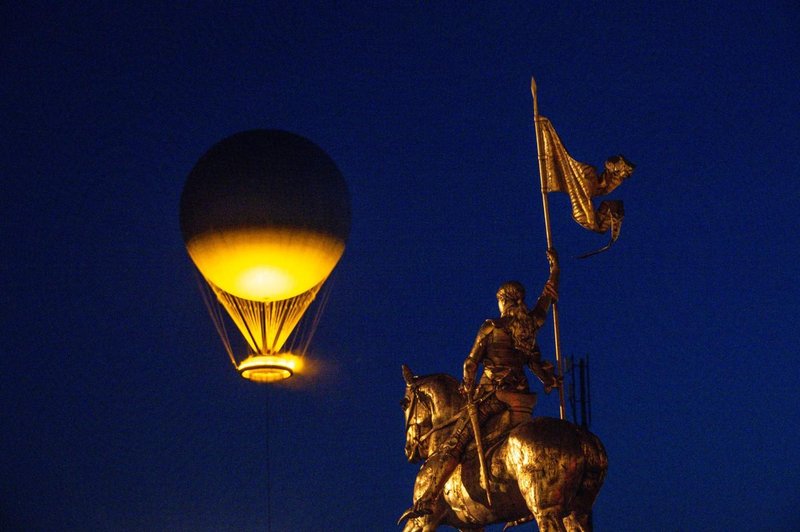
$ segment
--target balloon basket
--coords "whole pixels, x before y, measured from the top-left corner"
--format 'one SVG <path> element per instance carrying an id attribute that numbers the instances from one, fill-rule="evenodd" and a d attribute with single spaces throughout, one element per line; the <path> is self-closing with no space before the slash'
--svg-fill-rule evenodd
<path id="1" fill-rule="evenodd" d="M 248 357 L 238 364 L 237 369 L 242 377 L 252 381 L 260 383 L 268 383 L 275 382 L 287 379 L 294 375 L 300 368 L 301 364 L 301 359 L 295 355 L 284 353 L 267 355 L 255 354 Z"/>

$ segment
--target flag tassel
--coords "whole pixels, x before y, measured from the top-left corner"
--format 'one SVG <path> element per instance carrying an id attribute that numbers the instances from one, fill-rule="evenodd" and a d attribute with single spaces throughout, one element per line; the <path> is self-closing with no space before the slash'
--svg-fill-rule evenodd
<path id="1" fill-rule="evenodd" d="M 620 222 L 612 218 L 610 224 L 611 222 L 611 237 L 609 242 L 604 246 L 600 248 L 593 251 L 588 252 L 578 256 L 577 259 L 585 259 L 592 256 L 599 254 L 608 250 L 611 248 L 618 238 Z"/>

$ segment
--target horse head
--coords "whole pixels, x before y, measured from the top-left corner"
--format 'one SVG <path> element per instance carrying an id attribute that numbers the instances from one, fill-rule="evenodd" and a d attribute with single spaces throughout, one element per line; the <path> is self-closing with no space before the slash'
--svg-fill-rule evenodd
<path id="1" fill-rule="evenodd" d="M 464 404 L 464 399 L 458 391 L 458 381 L 451 376 L 444 374 L 436 374 L 425 376 L 417 376 L 404 364 L 402 369 L 406 387 L 404 397 L 401 402 L 404 413 L 406 438 L 405 451 L 407 458 L 410 462 L 417 462 L 426 458 L 434 450 L 437 440 L 441 439 L 440 429 L 453 417 Z"/>

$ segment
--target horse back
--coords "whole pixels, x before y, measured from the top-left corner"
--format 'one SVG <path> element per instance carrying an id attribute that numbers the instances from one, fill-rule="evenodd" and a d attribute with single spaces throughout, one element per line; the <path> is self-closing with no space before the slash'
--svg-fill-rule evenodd
<path id="1" fill-rule="evenodd" d="M 546 417 L 538 417 L 515 428 L 509 436 L 502 460 L 509 475 L 516 479 L 522 492 L 533 490 L 543 495 L 538 504 L 546 506 L 551 505 L 575 506 L 590 509 L 603 482 L 607 468 L 607 456 L 599 438 L 587 430 L 567 421 Z"/>

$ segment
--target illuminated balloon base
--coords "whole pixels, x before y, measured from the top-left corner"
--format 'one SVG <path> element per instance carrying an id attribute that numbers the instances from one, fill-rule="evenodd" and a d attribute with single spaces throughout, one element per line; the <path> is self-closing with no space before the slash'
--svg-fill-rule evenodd
<path id="1" fill-rule="evenodd" d="M 302 361 L 300 357 L 289 353 L 279 353 L 269 355 L 255 354 L 250 356 L 242 361 L 237 368 L 241 376 L 254 382 L 263 383 L 270 383 L 288 379 L 301 369 L 302 365 Z"/>

